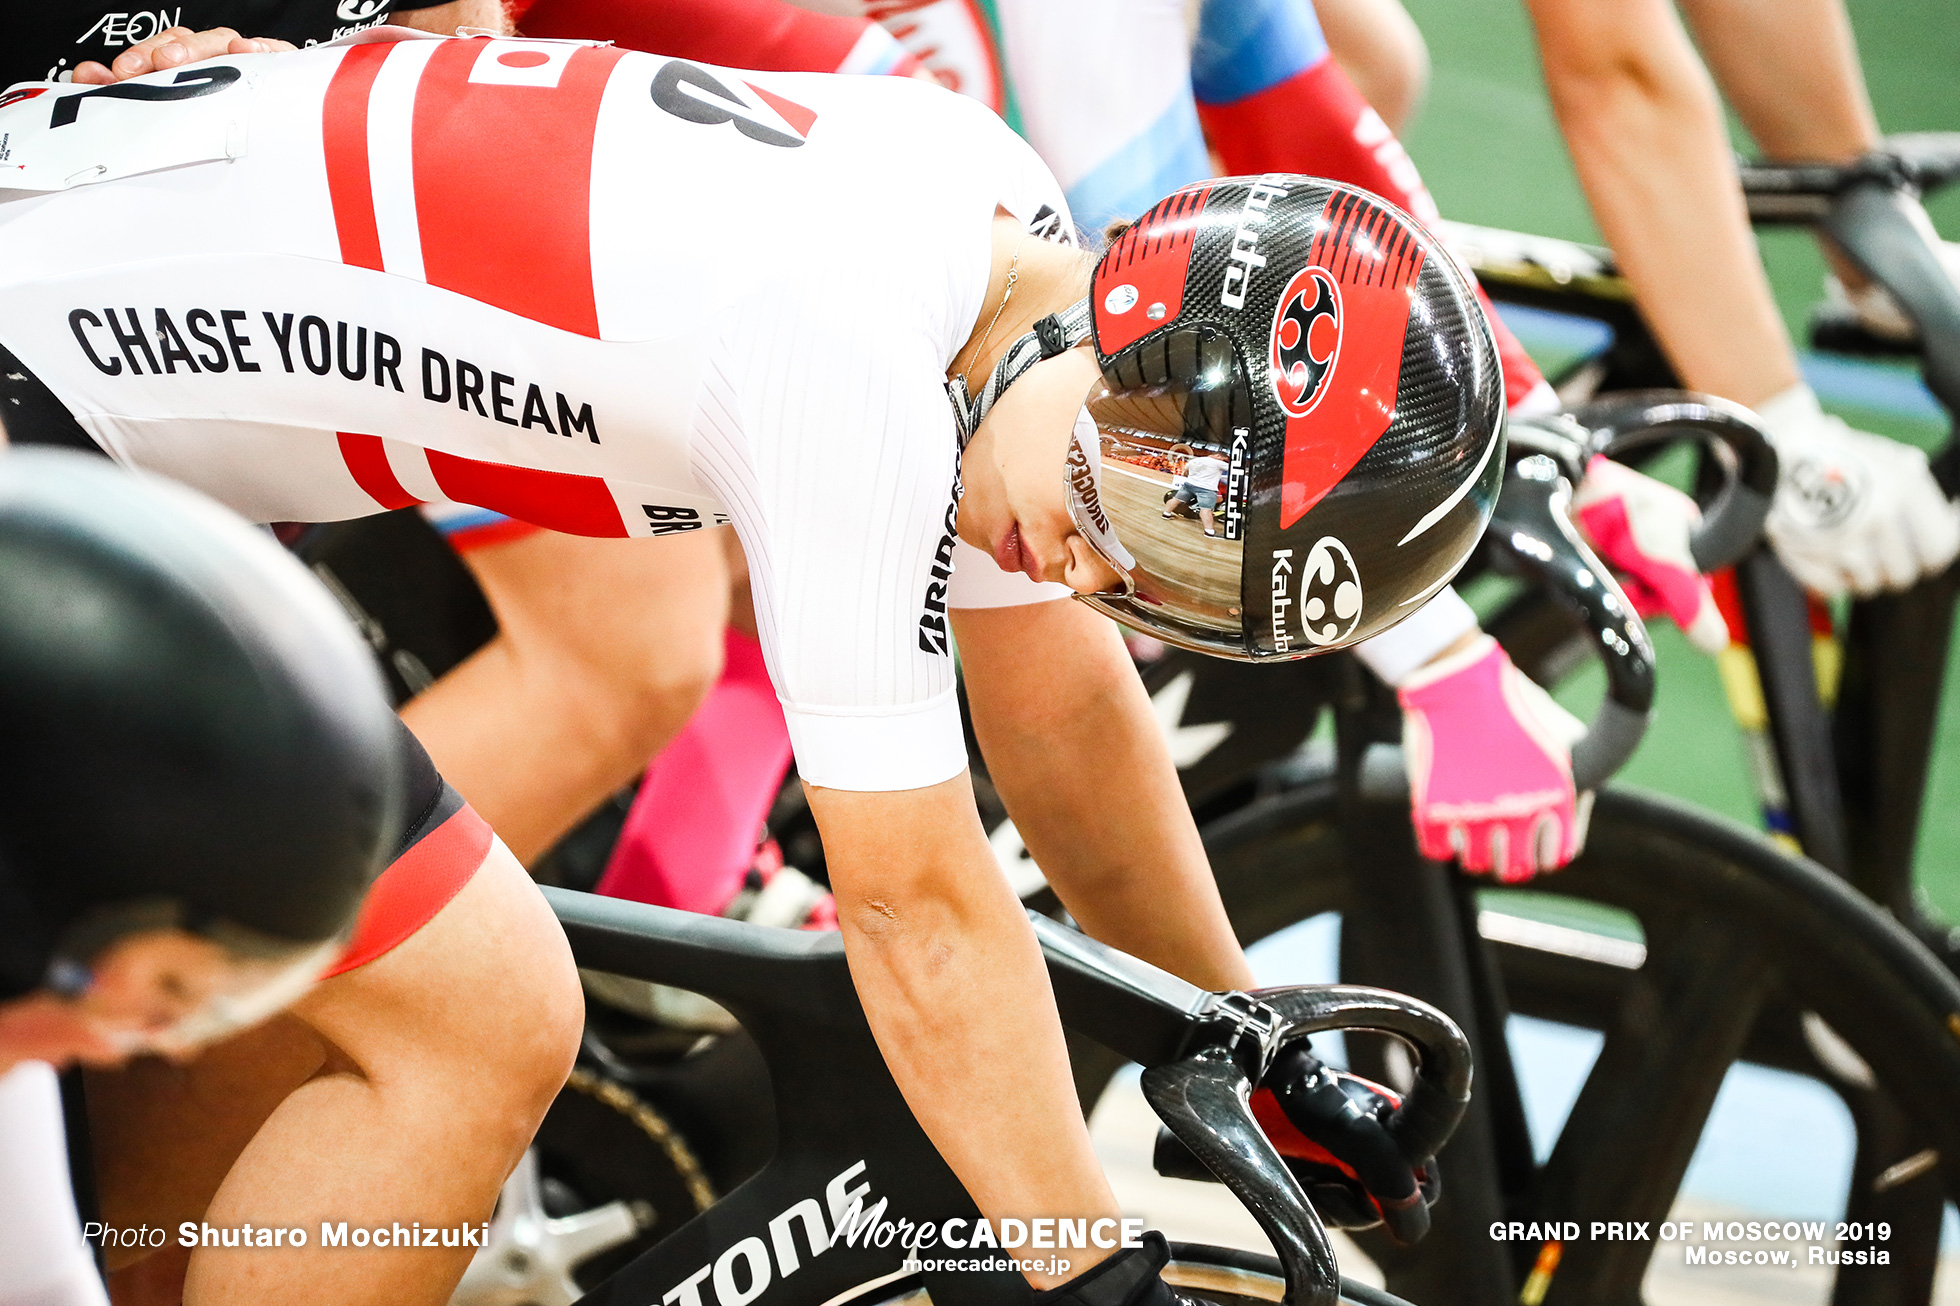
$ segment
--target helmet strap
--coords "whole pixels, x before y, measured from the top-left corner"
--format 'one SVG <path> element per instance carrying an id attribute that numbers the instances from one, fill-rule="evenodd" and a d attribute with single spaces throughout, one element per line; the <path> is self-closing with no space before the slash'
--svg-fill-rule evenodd
<path id="1" fill-rule="evenodd" d="M 1038 363 L 1056 357 L 1089 337 L 1093 318 L 1087 297 L 1034 323 L 1033 329 L 1010 345 L 988 377 L 977 396 L 970 396 L 964 377 L 957 377 L 947 383 L 962 452 L 1004 391 Z"/>

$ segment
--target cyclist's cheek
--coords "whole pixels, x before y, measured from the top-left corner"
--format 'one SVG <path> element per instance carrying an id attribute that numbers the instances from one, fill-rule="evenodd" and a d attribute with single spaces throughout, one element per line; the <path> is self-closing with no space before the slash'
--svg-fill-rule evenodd
<path id="1" fill-rule="evenodd" d="M 1072 531 L 1066 539 L 1067 563 L 1063 579 L 1076 593 L 1085 595 L 1116 592 L 1121 589 L 1122 577 L 1102 557 L 1079 531 Z"/>

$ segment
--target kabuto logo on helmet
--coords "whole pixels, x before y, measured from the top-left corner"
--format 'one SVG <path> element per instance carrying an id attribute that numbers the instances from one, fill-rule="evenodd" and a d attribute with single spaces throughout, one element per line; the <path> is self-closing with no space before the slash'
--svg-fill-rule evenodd
<path id="1" fill-rule="evenodd" d="M 1311 360 L 1319 354 L 1312 334 L 1328 330 L 1313 317 L 1316 301 L 1308 297 L 1297 325 L 1305 334 L 1294 340 L 1288 315 L 1296 293 L 1308 293 L 1308 278 L 1338 287 L 1334 343 L 1311 391 L 1293 390 L 1276 374 L 1274 385 L 1288 419 L 1282 474 L 1280 526 L 1287 529 L 1302 517 L 1358 463 L 1393 421 L 1409 313 L 1425 253 L 1409 225 L 1368 195 L 1336 189 L 1321 211 L 1321 227 L 1310 247 L 1307 266 L 1294 276 L 1276 314 L 1272 339 L 1273 367 L 1280 367 L 1282 346 L 1297 353 L 1303 377 L 1312 377 Z"/>
<path id="2" fill-rule="evenodd" d="M 1179 647 L 1231 658 L 1295 658 L 1342 648 L 1379 633 L 1410 614 L 1461 565 L 1489 518 L 1501 477 L 1503 398 L 1494 346 L 1472 285 L 1415 220 L 1373 194 L 1334 181 L 1275 175 L 1219 179 L 1166 197 L 1112 244 L 1095 271 L 1088 302 L 1103 384 L 1088 400 L 1102 439 L 1080 446 L 1102 469 L 1097 508 L 1135 555 L 1121 566 L 1125 588 L 1084 598 L 1108 614 Z M 1229 463 L 1218 519 L 1204 524 L 1164 510 L 1181 446 L 1210 450 Z M 1093 517 L 1073 498 L 1072 516 L 1093 545 Z"/>
<path id="3" fill-rule="evenodd" d="M 1340 290 L 1331 272 L 1320 266 L 1307 266 L 1293 277 L 1280 298 L 1270 339 L 1271 367 L 1274 389 L 1283 411 L 1290 417 L 1300 418 L 1310 414 L 1324 392 L 1323 383 L 1334 366 L 1341 340 Z"/>
<path id="4" fill-rule="evenodd" d="M 1298 603 L 1303 634 L 1309 643 L 1319 646 L 1336 644 L 1350 634 L 1359 621 L 1363 607 L 1363 594 L 1358 570 L 1351 554 L 1343 542 L 1333 536 L 1324 536 L 1314 544 L 1301 567 Z"/>

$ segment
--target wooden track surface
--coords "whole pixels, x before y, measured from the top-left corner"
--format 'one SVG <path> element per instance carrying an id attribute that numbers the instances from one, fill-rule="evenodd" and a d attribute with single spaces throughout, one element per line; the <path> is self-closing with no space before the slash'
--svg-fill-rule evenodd
<path id="1" fill-rule="evenodd" d="M 1163 519 L 1163 494 L 1171 488 L 1171 475 L 1151 469 L 1106 463 L 1101 491 L 1111 510 L 1123 524 L 1117 533 L 1131 553 L 1147 552 L 1156 564 L 1156 576 L 1172 591 L 1208 613 L 1218 629 L 1235 632 L 1239 627 L 1243 542 L 1223 539 L 1223 501 L 1214 514 L 1220 537 L 1207 539 L 1195 514 Z"/>

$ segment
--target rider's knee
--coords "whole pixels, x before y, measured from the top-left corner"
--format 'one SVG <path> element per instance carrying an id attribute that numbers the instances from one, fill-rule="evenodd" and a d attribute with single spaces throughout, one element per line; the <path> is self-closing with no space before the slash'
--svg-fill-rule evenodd
<path id="1" fill-rule="evenodd" d="M 725 666 L 725 634 L 721 622 L 689 621 L 662 633 L 663 637 L 629 665 L 620 667 L 614 684 L 631 710 L 626 718 L 635 734 L 659 737 L 636 738 L 633 745 L 648 754 L 664 744 L 674 725 L 691 717 L 719 681 Z"/>
<path id="2" fill-rule="evenodd" d="M 469 1116 L 477 1128 L 506 1126 L 520 1146 L 567 1077 L 578 1049 L 583 1025 L 583 997 L 565 935 L 533 882 L 500 842 L 494 843 L 484 863 L 458 895 L 413 936 L 372 963 L 325 982 L 296 1009 L 380 1087 L 419 1097 L 429 1087 L 438 1089 L 447 1111 Z"/>

